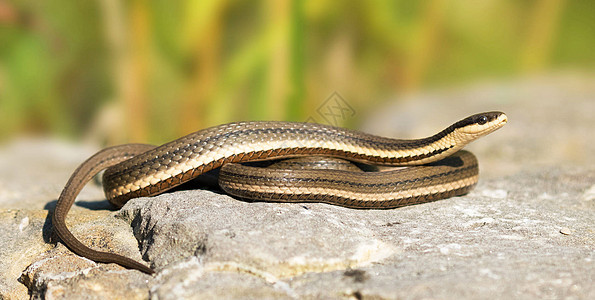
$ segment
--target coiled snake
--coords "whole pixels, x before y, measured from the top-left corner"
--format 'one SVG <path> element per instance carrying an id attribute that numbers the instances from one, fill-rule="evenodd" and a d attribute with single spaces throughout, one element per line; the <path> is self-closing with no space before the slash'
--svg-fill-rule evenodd
<path id="1" fill-rule="evenodd" d="M 221 167 L 219 178 L 221 187 L 230 194 L 245 198 L 283 202 L 322 202 L 355 208 L 391 208 L 437 200 L 468 193 L 478 181 L 478 166 L 474 155 L 466 151 L 460 151 L 466 144 L 503 126 L 508 120 L 503 112 L 487 112 L 468 117 L 427 138 L 412 140 L 391 139 L 331 126 L 309 123 L 275 122 L 243 122 L 226 124 L 198 131 L 158 147 L 144 144 L 129 144 L 107 148 L 94 155 L 75 170 L 58 199 L 52 218 L 54 228 L 60 238 L 73 252 L 98 262 L 115 263 L 151 274 L 153 270 L 141 263 L 120 255 L 93 250 L 79 242 L 67 228 L 65 221 L 67 214 L 83 186 L 104 168 L 103 185 L 107 199 L 119 208 L 132 198 L 156 195 L 190 180 L 208 171 Z M 340 158 L 362 163 L 396 166 L 412 166 L 405 169 L 375 172 L 313 168 L 289 169 L 288 165 L 320 165 L 319 161 L 308 158 L 304 161 L 266 169 L 236 164 L 242 162 L 310 156 L 321 156 L 332 164 L 343 164 L 329 157 Z"/>

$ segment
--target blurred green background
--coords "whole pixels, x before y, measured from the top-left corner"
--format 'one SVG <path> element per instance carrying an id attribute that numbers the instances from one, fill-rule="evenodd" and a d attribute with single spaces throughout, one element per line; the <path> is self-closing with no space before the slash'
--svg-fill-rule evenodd
<path id="1" fill-rule="evenodd" d="M 371 110 L 389 99 L 429 89 L 460 85 L 480 80 L 522 77 L 530 74 L 575 70 L 590 72 L 595 69 L 595 2 L 555 0 L 531 1 L 506 0 L 398 1 L 244 1 L 222 0 L 182 1 L 119 1 L 115 0 L 77 1 L 0 1 L 0 141 L 23 135 L 51 135 L 79 140 L 87 138 L 106 144 L 129 142 L 164 142 L 208 126 L 239 120 L 277 120 L 306 121 L 335 91 L 356 113 L 343 126 L 353 126 Z"/>

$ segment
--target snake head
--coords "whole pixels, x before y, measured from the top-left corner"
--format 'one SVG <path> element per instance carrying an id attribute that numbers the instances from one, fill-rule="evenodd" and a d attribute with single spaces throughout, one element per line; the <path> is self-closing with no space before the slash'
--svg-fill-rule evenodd
<path id="1" fill-rule="evenodd" d="M 504 126 L 507 122 L 507 116 L 502 112 L 495 111 L 491 112 L 486 112 L 473 115 L 466 118 L 454 124 L 455 130 L 468 138 L 472 140 L 482 136 L 490 133 Z"/>

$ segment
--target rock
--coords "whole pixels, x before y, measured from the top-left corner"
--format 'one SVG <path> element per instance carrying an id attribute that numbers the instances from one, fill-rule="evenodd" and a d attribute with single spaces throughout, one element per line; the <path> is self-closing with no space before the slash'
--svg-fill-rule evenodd
<path id="1" fill-rule="evenodd" d="M 365 124 L 365 130 L 387 135 L 395 128 L 413 138 L 427 135 L 472 112 L 496 109 L 506 111 L 511 121 L 506 127 L 472 146 L 483 170 L 479 185 L 468 195 L 420 205 L 388 210 L 358 210 L 317 203 L 278 203 L 246 202 L 226 196 L 217 190 L 183 189 L 154 197 L 133 199 L 118 211 L 112 211 L 97 185 L 89 184 L 71 211 L 67 223 L 75 235 L 94 248 L 146 260 L 159 274 L 151 276 L 113 264 L 96 263 L 73 254 L 52 233 L 47 211 L 53 209 L 57 196 L 73 169 L 92 152 L 85 148 L 44 141 L 16 142 L 0 150 L 0 251 L 0 298 L 169 298 L 432 298 L 455 299 L 495 298 L 595 298 L 592 279 L 595 274 L 595 234 L 592 229 L 595 209 L 595 165 L 592 154 L 595 146 L 588 134 L 595 128 L 592 117 L 595 88 L 575 78 L 556 77 L 452 91 L 443 95 L 421 95 L 414 101 L 388 107 Z M 31 144 L 35 146 L 37 158 L 29 160 Z M 569 97 L 574 99 L 572 105 L 564 104 Z"/>
<path id="2" fill-rule="evenodd" d="M 32 210 L 2 209 L 0 212 L 0 230 L 1 234 L 0 241 L 0 298 L 17 299 L 28 297 L 28 289 L 16 280 L 20 277 L 22 271 L 30 264 L 36 260 L 40 254 L 53 246 L 45 242 L 43 234 L 43 228 L 50 225 L 46 221 L 47 212 L 40 210 Z"/>
<path id="3" fill-rule="evenodd" d="M 488 290 L 504 297 L 522 294 L 537 298 L 562 297 L 570 295 L 585 296 L 593 292 L 588 279 L 593 270 L 593 254 L 594 236 L 590 228 L 594 204 L 581 201 L 581 195 L 595 180 L 595 168 L 577 169 L 559 169 L 555 168 L 526 172 L 503 179 L 485 181 L 467 196 L 393 210 L 356 210 L 322 204 L 288 204 L 248 203 L 207 191 L 195 190 L 131 200 L 118 214 L 133 223 L 142 250 L 157 269 L 168 274 L 168 279 L 156 284 L 161 295 L 175 295 L 179 289 L 168 281 L 177 277 L 200 299 L 215 294 L 209 289 L 203 294 L 203 288 L 217 286 L 223 274 L 231 276 L 250 275 L 258 286 L 266 286 L 258 296 L 283 297 L 377 297 L 396 298 L 413 297 L 451 298 L 456 295 L 480 299 Z M 576 235 L 568 236 L 559 234 L 559 228 L 570 226 L 575 229 Z"/>
<path id="4" fill-rule="evenodd" d="M 572 234 L 572 230 L 566 227 L 564 227 L 560 229 L 560 233 L 565 235 L 569 235 Z"/>
<path id="5" fill-rule="evenodd" d="M 39 270 L 38 266 L 34 264 L 25 270 L 21 279 L 29 287 L 32 298 L 67 299 L 82 299 L 86 298 L 109 299 L 146 299 L 149 295 L 149 287 L 148 280 L 142 277 L 150 277 L 128 270 L 114 270 L 114 266 L 101 266 L 97 267 L 94 263 L 66 265 L 60 263 L 69 261 L 59 258 L 51 259 L 53 264 L 58 264 L 62 268 L 53 268 L 49 265 L 45 264 L 47 270 Z M 91 265 L 95 265 L 94 269 Z"/>

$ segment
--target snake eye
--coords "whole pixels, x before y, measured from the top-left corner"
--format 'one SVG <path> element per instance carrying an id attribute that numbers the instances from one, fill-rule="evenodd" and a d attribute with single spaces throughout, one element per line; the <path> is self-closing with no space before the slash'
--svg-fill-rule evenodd
<path id="1" fill-rule="evenodd" d="M 486 124 L 488 122 L 488 118 L 485 116 L 480 116 L 477 120 L 477 124 L 482 125 Z"/>

